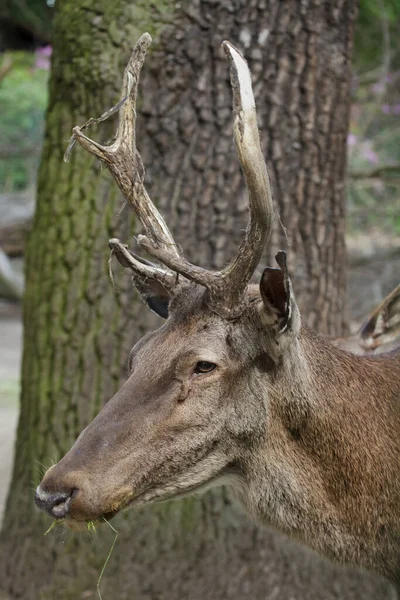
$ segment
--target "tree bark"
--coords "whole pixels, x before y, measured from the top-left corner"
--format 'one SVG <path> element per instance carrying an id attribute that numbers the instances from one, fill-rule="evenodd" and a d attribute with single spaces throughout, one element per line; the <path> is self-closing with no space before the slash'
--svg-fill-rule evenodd
<path id="1" fill-rule="evenodd" d="M 116 269 L 118 294 L 108 280 L 107 239 L 116 236 L 129 242 L 133 219 L 118 212 L 122 204 L 107 173 L 78 147 L 67 167 L 61 161 L 72 127 L 102 112 L 116 102 L 123 68 L 137 35 L 148 28 L 157 40 L 148 57 L 141 83 L 138 142 L 147 170 L 147 186 L 189 259 L 206 267 L 221 267 L 236 251 L 247 217 L 247 200 L 232 141 L 231 99 L 227 65 L 218 46 L 224 38 L 242 47 L 252 71 L 264 149 L 273 182 L 276 205 L 288 233 L 288 241 L 277 218 L 271 247 L 265 254 L 269 261 L 277 248 L 288 246 L 290 269 L 305 321 L 326 333 L 342 334 L 345 270 L 344 229 L 344 181 L 349 101 L 350 61 L 356 1 L 238 0 L 223 2 L 193 0 L 180 4 L 159 0 L 155 3 L 96 0 L 57 0 L 54 53 L 46 134 L 39 180 L 38 206 L 27 254 L 27 285 L 24 321 L 25 330 L 21 410 L 14 472 L 2 535 L 1 585 L 10 598 L 61 600 L 96 597 L 96 581 L 114 535 L 103 526 L 98 536 L 54 532 L 42 537 L 50 522 L 33 508 L 31 487 L 40 480 L 37 465 L 60 457 L 120 384 L 129 347 L 156 322 L 129 289 L 128 275 Z M 272 599 L 389 599 L 389 586 L 379 578 L 342 570 L 276 533 L 252 524 L 231 503 L 225 490 L 204 497 L 126 513 L 114 519 L 120 535 L 102 582 L 103 599 Z M 102 141 L 111 136 L 115 122 L 100 129 Z"/>

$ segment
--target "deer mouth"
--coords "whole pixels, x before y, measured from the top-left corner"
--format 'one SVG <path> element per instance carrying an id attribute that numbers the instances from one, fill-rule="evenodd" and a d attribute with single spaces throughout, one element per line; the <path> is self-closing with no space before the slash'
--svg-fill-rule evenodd
<path id="1" fill-rule="evenodd" d="M 134 498 L 124 505 L 102 514 L 98 517 L 93 519 L 77 519 L 68 514 L 63 519 L 64 523 L 73 531 L 78 532 L 86 531 L 90 523 L 100 524 L 111 520 L 118 514 L 124 510 L 150 504 L 155 504 L 184 498 L 199 493 L 204 493 L 216 484 L 213 483 L 219 476 L 210 479 L 200 484 L 195 485 L 188 489 L 164 495 L 160 491 L 149 489 Z"/>
<path id="2" fill-rule="evenodd" d="M 95 519 L 91 519 L 79 520 L 67 515 L 63 520 L 66 526 L 70 529 L 75 532 L 83 532 L 90 529 L 90 525 L 100 525 L 105 522 L 108 522 L 123 509 L 118 509 L 112 512 L 108 512 L 99 517 Z"/>
<path id="3" fill-rule="evenodd" d="M 149 488 L 136 496 L 130 499 L 120 503 L 110 510 L 92 518 L 82 518 L 73 516 L 73 503 L 70 502 L 67 513 L 63 519 L 66 526 L 75 532 L 83 532 L 90 528 L 91 523 L 100 525 L 111 520 L 120 512 L 129 508 L 133 508 L 149 504 L 157 504 L 169 501 L 181 499 L 194 495 L 203 494 L 212 488 L 225 485 L 230 486 L 240 483 L 242 477 L 238 468 L 234 465 L 228 465 L 204 481 L 184 489 L 167 492 L 162 488 Z"/>
<path id="4" fill-rule="evenodd" d="M 72 530 L 76 532 L 81 532 L 90 529 L 90 525 L 100 525 L 105 522 L 108 522 L 112 519 L 123 510 L 131 504 L 128 502 L 112 509 L 97 516 L 84 518 L 76 517 L 69 513 L 62 519 L 65 524 Z"/>

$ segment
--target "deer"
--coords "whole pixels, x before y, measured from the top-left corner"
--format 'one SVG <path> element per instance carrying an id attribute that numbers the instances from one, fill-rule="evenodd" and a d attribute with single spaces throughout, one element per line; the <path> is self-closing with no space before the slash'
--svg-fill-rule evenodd
<path id="1" fill-rule="evenodd" d="M 331 560 L 384 575 L 399 586 L 400 569 L 400 355 L 395 351 L 374 356 L 361 356 L 347 352 L 302 324 L 288 271 L 285 251 L 276 255 L 277 267 L 265 267 L 257 284 L 251 281 L 269 238 L 273 217 L 273 201 L 267 168 L 261 148 L 250 71 L 240 51 L 226 41 L 221 45 L 229 61 L 233 103 L 234 139 L 249 198 L 249 222 L 236 256 L 221 271 L 211 271 L 187 262 L 144 186 L 144 168 L 136 144 L 136 106 L 139 78 L 151 37 L 145 33 L 137 42 L 124 73 L 121 102 L 99 118 L 74 129 L 68 151 L 77 143 L 107 166 L 144 230 L 136 242 L 153 260 L 145 259 L 114 237 L 108 244 L 120 264 L 131 271 L 133 283 L 147 306 L 165 320 L 162 327 L 144 336 L 130 351 L 128 379 L 81 434 L 67 454 L 46 472 L 35 493 L 35 504 L 54 519 L 63 519 L 72 527 L 112 517 L 123 509 L 179 498 L 221 485 L 227 485 L 250 518 L 283 532 Z M 98 144 L 83 133 L 88 124 L 103 120 L 118 111 L 120 116 L 116 136 L 110 145 Z"/>

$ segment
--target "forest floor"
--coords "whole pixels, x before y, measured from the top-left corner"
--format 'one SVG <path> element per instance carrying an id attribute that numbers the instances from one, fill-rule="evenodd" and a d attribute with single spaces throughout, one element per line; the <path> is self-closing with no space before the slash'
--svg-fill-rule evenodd
<path id="1" fill-rule="evenodd" d="M 400 240 L 394 236 L 369 233 L 348 239 L 349 258 L 348 281 L 348 296 L 349 322 L 352 332 L 356 329 L 367 315 L 400 281 Z M 0 524 L 6 501 L 7 491 L 12 469 L 14 444 L 18 415 L 18 400 L 20 388 L 20 369 L 22 354 L 22 319 L 21 310 L 15 306 L 0 302 Z"/>

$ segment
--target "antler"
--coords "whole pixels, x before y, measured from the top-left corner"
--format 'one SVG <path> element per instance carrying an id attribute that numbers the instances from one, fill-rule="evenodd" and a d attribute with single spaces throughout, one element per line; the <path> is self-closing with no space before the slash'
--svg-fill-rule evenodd
<path id="1" fill-rule="evenodd" d="M 333 344 L 345 350 L 359 354 L 363 354 L 387 352 L 399 348 L 400 340 L 400 285 L 398 285 L 366 318 L 358 332 L 344 338 L 337 338 L 332 340 Z"/>
<path id="2" fill-rule="evenodd" d="M 109 246 L 121 265 L 129 268 L 137 275 L 144 279 L 151 278 L 160 283 L 171 292 L 176 284 L 176 277 L 174 273 L 168 270 L 163 269 L 157 265 L 154 264 L 131 252 L 126 245 L 121 243 L 118 239 L 114 238 L 109 240 Z"/>
<path id="3" fill-rule="evenodd" d="M 262 253 L 271 231 L 273 208 L 270 184 L 266 164 L 262 153 L 257 123 L 256 111 L 249 69 L 245 60 L 238 50 L 231 44 L 226 41 L 221 45 L 231 62 L 231 84 L 233 93 L 234 131 L 237 153 L 244 175 L 249 195 L 250 218 L 244 239 L 243 239 L 236 257 L 222 273 L 230 307 L 233 308 L 235 304 L 240 298 L 261 259 Z"/>
<path id="4" fill-rule="evenodd" d="M 143 184 L 144 170 L 141 158 L 136 148 L 136 100 L 140 72 L 143 65 L 147 49 L 152 40 L 150 34 L 144 33 L 135 46 L 130 59 L 124 73 L 122 92 L 122 99 L 115 108 L 109 111 L 98 120 L 92 119 L 83 127 L 74 127 L 73 136 L 86 150 L 104 162 L 114 177 L 119 187 L 133 210 L 140 220 L 146 233 L 155 245 L 162 247 L 168 247 L 173 254 L 180 256 L 172 236 L 164 220 L 150 199 Z M 120 119 L 115 141 L 109 146 L 101 145 L 90 139 L 81 132 L 89 124 L 103 120 L 115 112 L 116 107 L 120 107 Z"/>
<path id="5" fill-rule="evenodd" d="M 250 217 L 245 236 L 233 261 L 222 271 L 213 272 L 191 264 L 182 257 L 163 219 L 149 197 L 143 183 L 144 168 L 136 146 L 135 128 L 136 118 L 135 110 L 139 75 L 144 61 L 147 48 L 152 41 L 148 33 L 141 36 L 134 49 L 124 74 L 122 100 L 112 109 L 96 120 L 92 119 L 82 127 L 75 127 L 68 151 L 76 140 L 89 152 L 104 162 L 114 177 L 119 187 L 144 228 L 145 234 L 137 237 L 139 245 L 169 269 L 165 270 L 134 255 L 117 239 L 110 240 L 110 245 L 122 265 L 145 277 L 151 276 L 172 286 L 176 279 L 173 273 L 179 273 L 188 279 L 206 287 L 216 308 L 231 316 L 238 312 L 246 287 L 261 257 L 264 246 L 270 234 L 273 209 L 268 175 L 260 144 L 257 123 L 255 105 L 248 66 L 241 53 L 228 42 L 223 42 L 223 48 L 231 62 L 231 83 L 233 91 L 234 133 L 238 157 L 245 177 L 249 195 Z M 118 110 L 120 111 L 120 121 L 115 141 L 109 146 L 100 145 L 82 133 L 90 123 L 103 121 Z"/>

